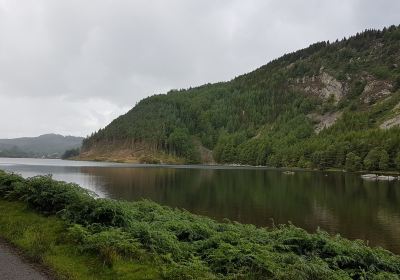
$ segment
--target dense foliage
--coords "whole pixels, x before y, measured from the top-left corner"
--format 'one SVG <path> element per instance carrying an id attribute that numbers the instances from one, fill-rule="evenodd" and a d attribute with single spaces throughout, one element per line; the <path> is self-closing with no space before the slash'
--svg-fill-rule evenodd
<path id="1" fill-rule="evenodd" d="M 96 199 L 83 189 L 76 185 L 52 180 L 50 176 L 42 176 L 25 179 L 17 175 L 0 172 L 0 198 L 11 200 L 22 200 L 33 209 L 47 215 L 57 215 L 70 223 L 68 234 L 71 240 L 84 252 L 92 252 L 104 260 L 105 265 L 112 266 L 117 258 L 152 261 L 156 263 L 165 279 L 357 279 L 399 279 L 400 271 L 400 257 L 382 249 L 368 247 L 361 241 L 350 241 L 338 236 L 330 236 L 321 230 L 312 235 L 292 225 L 269 229 L 229 222 L 219 223 L 207 218 L 191 214 L 185 211 L 162 206 L 149 201 L 123 202 L 106 199 Z"/>
<path id="2" fill-rule="evenodd" d="M 76 245 L 76 241 L 72 239 L 69 233 L 70 224 L 59 217 L 55 216 L 45 216 L 28 207 L 24 202 L 16 201 L 6 201 L 0 197 L 0 237 L 13 245 L 23 252 L 26 257 L 51 271 L 51 277 L 44 279 L 93 280 L 108 280 L 112 279 L 125 280 L 156 280 L 161 279 L 158 269 L 153 263 L 143 260 L 137 261 L 130 259 L 114 258 L 112 265 L 105 265 L 104 259 L 96 257 L 96 254 L 92 251 L 86 250 L 84 251 Z M 0 274 L 2 280 L 11 279 L 10 277 Z M 34 276 L 25 278 L 23 279 L 30 279 Z"/>
<path id="3" fill-rule="evenodd" d="M 66 159 L 74 157 L 79 156 L 80 152 L 80 148 L 78 147 L 79 148 L 70 149 L 65 151 L 61 157 L 62 159 Z"/>
<path id="4" fill-rule="evenodd" d="M 399 128 L 382 129 L 378 127 L 385 120 L 400 113 L 396 110 L 400 101 L 400 27 L 393 26 L 382 30 L 368 30 L 342 41 L 316 43 L 305 49 L 285 55 L 252 72 L 229 81 L 182 90 L 172 90 L 168 94 L 151 96 L 141 101 L 125 115 L 119 117 L 106 127 L 84 140 L 83 151 L 88 151 L 102 145 L 118 147 L 121 142 L 138 143 L 151 143 L 152 149 L 159 150 L 186 158 L 190 162 L 203 161 L 196 148 L 204 147 L 213 151 L 214 158 L 217 162 L 275 166 L 323 168 L 346 168 L 350 170 L 369 169 L 392 170 L 397 168 L 396 158 L 400 150 Z M 340 116 L 334 125 L 317 133 L 312 115 L 325 116 L 338 113 Z M 335 88 L 321 82 L 324 77 L 331 77 L 342 86 L 343 97 L 337 98 L 333 95 Z M 320 96 L 325 90 L 332 95 Z M 378 157 L 375 152 L 382 154 Z"/>

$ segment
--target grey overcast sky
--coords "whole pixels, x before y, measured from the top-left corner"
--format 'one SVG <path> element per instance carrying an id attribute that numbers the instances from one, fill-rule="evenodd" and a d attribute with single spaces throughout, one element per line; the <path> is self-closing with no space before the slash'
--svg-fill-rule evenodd
<path id="1" fill-rule="evenodd" d="M 400 0 L 273 0 L 126 0 L 76 0 L 0 0 L 0 138 L 35 136 L 45 133 L 85 136 L 108 124 L 112 119 L 124 113 L 144 97 L 157 93 L 164 93 L 172 88 L 184 88 L 210 82 L 227 80 L 256 68 L 281 55 L 307 46 L 313 42 L 341 38 L 369 28 L 380 28 L 394 24 L 400 24 Z"/>

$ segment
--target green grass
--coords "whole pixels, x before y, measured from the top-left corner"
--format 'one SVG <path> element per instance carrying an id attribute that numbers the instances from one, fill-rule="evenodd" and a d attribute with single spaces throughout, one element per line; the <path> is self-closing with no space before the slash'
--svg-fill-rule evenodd
<path id="1" fill-rule="evenodd" d="M 162 206 L 150 201 L 125 202 L 108 199 L 94 199 L 88 192 L 77 185 L 53 180 L 48 176 L 39 176 L 27 179 L 0 171 L 0 212 L 5 214 L 0 217 L 0 235 L 20 247 L 33 259 L 53 269 L 60 278 L 83 279 L 247 279 L 294 279 L 400 279 L 400 257 L 380 248 L 370 248 L 362 241 L 351 241 L 339 236 L 331 236 L 322 230 L 312 234 L 292 225 L 274 227 L 270 229 L 230 222 L 220 223 L 205 217 L 194 215 L 186 211 Z"/>
<path id="2" fill-rule="evenodd" d="M 103 260 L 96 255 L 81 252 L 74 243 L 70 242 L 66 236 L 69 226 L 66 222 L 54 216 L 45 217 L 28 209 L 26 204 L 22 202 L 7 201 L 0 198 L 0 236 L 19 248 L 32 260 L 36 262 L 44 265 L 54 272 L 55 276 L 60 279 L 160 279 L 157 267 L 147 264 L 141 264 L 126 260 L 116 259 L 112 267 L 103 264 Z"/>

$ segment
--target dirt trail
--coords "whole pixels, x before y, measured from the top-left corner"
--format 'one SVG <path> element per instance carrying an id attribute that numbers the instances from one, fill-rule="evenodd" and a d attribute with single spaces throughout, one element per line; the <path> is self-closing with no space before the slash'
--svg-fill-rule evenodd
<path id="1" fill-rule="evenodd" d="M 5 241 L 0 240 L 0 279 L 3 280 L 48 280 L 52 279 L 42 272 L 36 267 L 28 262 L 16 252 L 16 250 L 4 242 Z"/>

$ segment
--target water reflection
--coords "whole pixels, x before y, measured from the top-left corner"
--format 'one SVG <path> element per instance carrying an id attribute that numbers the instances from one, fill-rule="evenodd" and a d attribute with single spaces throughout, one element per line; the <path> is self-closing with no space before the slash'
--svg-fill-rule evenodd
<path id="1" fill-rule="evenodd" d="M 220 220 L 227 218 L 245 223 L 250 223 L 269 227 L 273 221 L 275 224 L 291 222 L 313 232 L 319 227 L 333 233 L 340 233 L 348 238 L 369 240 L 370 244 L 382 246 L 400 254 L 400 182 L 374 182 L 360 180 L 359 175 L 340 173 L 308 172 L 297 172 L 293 175 L 285 175 L 276 170 L 254 169 L 237 169 L 149 167 L 138 166 L 132 167 L 118 165 L 108 166 L 61 166 L 66 163 L 60 161 L 59 166 L 21 165 L 2 165 L 3 168 L 21 173 L 25 176 L 52 173 L 55 179 L 77 182 L 101 195 L 118 199 L 131 200 L 147 198 L 169 206 L 183 208 L 195 213 L 209 216 Z"/>

